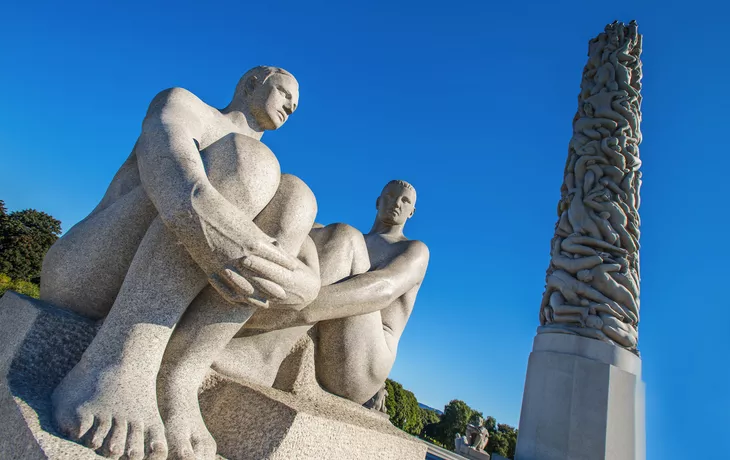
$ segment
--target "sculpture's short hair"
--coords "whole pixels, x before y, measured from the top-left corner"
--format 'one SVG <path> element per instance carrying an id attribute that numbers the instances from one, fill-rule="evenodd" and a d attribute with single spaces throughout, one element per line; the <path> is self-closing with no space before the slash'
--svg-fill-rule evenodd
<path id="1" fill-rule="evenodd" d="M 235 89 L 234 98 L 239 95 L 248 96 L 250 91 L 255 86 L 251 84 L 254 81 L 260 82 L 257 84 L 262 84 L 271 76 L 275 74 L 280 74 L 295 78 L 291 73 L 280 67 L 266 66 L 258 66 L 251 69 L 244 74 L 239 81 Z"/>
<path id="2" fill-rule="evenodd" d="M 398 185 L 402 187 L 403 188 L 413 191 L 414 196 L 418 195 L 417 194 L 415 189 L 412 184 L 409 183 L 403 180 L 391 180 L 384 186 L 381 192 L 381 193 L 387 189 L 390 185 Z"/>

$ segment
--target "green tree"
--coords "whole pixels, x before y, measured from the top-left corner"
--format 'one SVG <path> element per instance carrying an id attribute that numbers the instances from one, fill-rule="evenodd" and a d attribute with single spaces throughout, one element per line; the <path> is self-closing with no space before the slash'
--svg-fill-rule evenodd
<path id="1" fill-rule="evenodd" d="M 429 425 L 433 424 L 437 424 L 440 420 L 440 415 L 436 411 L 424 408 L 419 407 L 420 413 L 421 423 L 424 428 Z"/>
<path id="2" fill-rule="evenodd" d="M 413 435 L 419 435 L 423 427 L 420 410 L 415 396 L 411 391 L 405 390 L 401 384 L 388 378 L 386 381 L 386 389 L 388 393 L 386 400 L 386 407 L 391 423 L 397 427 Z"/>
<path id="3" fill-rule="evenodd" d="M 58 238 L 61 232 L 61 222 L 46 213 L 31 209 L 7 213 L 4 202 L 0 201 L 0 271 L 15 280 L 31 281 L 38 282 L 43 258 L 50 247 Z"/>
<path id="4" fill-rule="evenodd" d="M 433 431 L 432 437 L 436 439 L 448 448 L 454 451 L 454 439 L 456 434 L 465 434 L 467 424 L 474 414 L 476 412 L 464 402 L 460 400 L 451 400 L 445 407 L 443 416 Z"/>
<path id="5" fill-rule="evenodd" d="M 510 459 L 514 459 L 518 430 L 511 426 L 504 424 L 498 424 L 496 427 L 489 431 L 489 441 L 486 450 L 489 454 L 496 453 Z"/>
<path id="6" fill-rule="evenodd" d="M 483 425 L 486 427 L 490 434 L 491 433 L 495 431 L 496 431 L 497 427 L 496 420 L 495 418 L 491 416 L 487 416 L 484 421 Z"/>

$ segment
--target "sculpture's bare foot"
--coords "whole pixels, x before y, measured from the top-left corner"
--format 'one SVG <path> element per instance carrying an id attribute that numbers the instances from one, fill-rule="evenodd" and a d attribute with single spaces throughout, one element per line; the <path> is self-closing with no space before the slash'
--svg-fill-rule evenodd
<path id="1" fill-rule="evenodd" d="M 164 420 L 169 451 L 169 460 L 204 460 L 215 459 L 217 450 L 216 443 L 205 424 L 199 407 L 197 387 L 194 381 L 184 378 L 176 378 L 162 369 L 158 382 L 158 391 L 160 407 Z"/>
<path id="2" fill-rule="evenodd" d="M 139 368 L 129 368 L 119 365 L 103 367 L 90 366 L 83 361 L 76 365 L 54 391 L 52 398 L 54 419 L 60 431 L 71 439 L 80 442 L 110 458 L 118 458 L 124 455 L 130 460 L 162 460 L 167 458 L 167 446 L 164 427 L 157 408 L 154 374 L 140 376 Z"/>
<path id="3" fill-rule="evenodd" d="M 173 415 L 166 417 L 165 421 L 169 451 L 169 459 L 174 460 L 204 460 L 215 459 L 217 450 L 216 443 L 206 427 L 199 409 L 183 412 L 177 412 Z"/>

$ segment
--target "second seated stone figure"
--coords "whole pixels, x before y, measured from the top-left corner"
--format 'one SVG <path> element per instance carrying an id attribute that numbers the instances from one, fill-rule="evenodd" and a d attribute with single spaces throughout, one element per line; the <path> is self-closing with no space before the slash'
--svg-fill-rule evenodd
<path id="1" fill-rule="evenodd" d="M 230 320 L 230 307 L 210 297 L 201 296 L 185 314 L 172 337 L 163 363 L 158 392 L 171 448 L 195 453 L 195 458 L 210 458 L 210 446 L 216 445 L 207 430 L 197 404 L 197 391 L 214 359 L 213 368 L 225 376 L 269 386 L 273 384 L 280 366 L 290 349 L 314 324 L 318 324 L 318 342 L 315 367 L 318 381 L 326 391 L 362 404 L 380 391 L 394 362 L 400 337 L 412 310 L 428 264 L 429 251 L 423 242 L 407 240 L 403 234 L 404 225 L 415 209 L 416 191 L 405 181 L 390 181 L 376 200 L 377 215 L 371 232 L 365 235 L 342 223 L 314 229 L 310 234 L 317 248 L 322 287 L 316 300 L 301 311 L 257 310 L 240 331 Z"/>

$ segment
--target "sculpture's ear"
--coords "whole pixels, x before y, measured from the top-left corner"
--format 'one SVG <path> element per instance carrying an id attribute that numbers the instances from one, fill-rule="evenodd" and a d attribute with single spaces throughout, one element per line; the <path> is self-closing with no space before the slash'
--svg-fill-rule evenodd
<path id="1" fill-rule="evenodd" d="M 247 79 L 244 83 L 244 93 L 246 96 L 250 96 L 254 91 L 257 85 L 258 78 L 255 76 L 251 76 L 251 77 Z"/>
<path id="2" fill-rule="evenodd" d="M 409 216 L 410 219 L 414 214 L 416 210 L 415 206 L 414 206 Z"/>
<path id="3" fill-rule="evenodd" d="M 379 195 L 378 198 L 376 200 L 376 209 L 379 209 L 380 197 Z"/>

